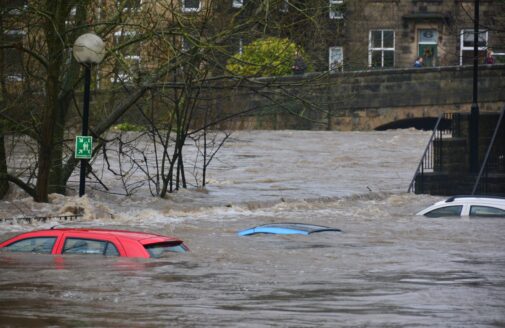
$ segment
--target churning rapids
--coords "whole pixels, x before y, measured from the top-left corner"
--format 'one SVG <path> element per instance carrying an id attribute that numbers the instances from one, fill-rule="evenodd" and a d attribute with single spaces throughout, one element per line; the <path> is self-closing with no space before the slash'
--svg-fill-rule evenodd
<path id="1" fill-rule="evenodd" d="M 59 214 L 77 206 L 85 209 L 84 221 L 65 223 L 72 226 L 93 226 L 149 231 L 178 236 L 188 244 L 192 252 L 153 260 L 0 253 L 0 326 L 103 327 L 433 327 L 505 327 L 505 219 L 433 219 L 414 216 L 415 212 L 442 197 L 407 194 L 406 190 L 430 134 L 412 129 L 380 132 L 236 131 L 211 164 L 206 191 L 180 191 L 163 200 L 154 198 L 141 190 L 129 198 L 89 189 L 85 198 L 51 195 L 51 204 L 36 204 L 20 192 L 12 192 L 7 201 L 0 202 L 0 217 Z M 307 236 L 281 236 L 263 235 L 240 237 L 235 232 L 258 224 L 287 221 L 311 223 L 340 228 L 343 233 L 324 233 Z M 60 222 L 0 224 L 0 240 L 24 231 L 50 227 Z"/>

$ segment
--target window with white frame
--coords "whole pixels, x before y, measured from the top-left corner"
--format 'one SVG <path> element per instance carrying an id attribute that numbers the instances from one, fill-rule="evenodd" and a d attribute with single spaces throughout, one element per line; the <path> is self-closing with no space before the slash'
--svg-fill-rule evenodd
<path id="1" fill-rule="evenodd" d="M 332 19 L 343 19 L 344 15 L 343 14 L 342 8 L 343 0 L 329 0 L 329 18 Z"/>
<path id="2" fill-rule="evenodd" d="M 474 50 L 474 29 L 465 29 L 461 31 L 460 40 L 460 65 L 472 64 L 474 56 L 473 52 Z M 488 31 L 479 31 L 478 42 L 477 47 L 478 45 L 479 58 L 482 59 L 484 58 L 487 47 L 488 41 Z M 479 60 L 479 63 L 482 63 L 482 60 Z"/>
<path id="3" fill-rule="evenodd" d="M 241 56 L 243 54 L 244 46 L 243 38 L 241 37 L 239 37 L 238 43 L 238 47 L 237 54 L 238 52 Z"/>
<path id="4" fill-rule="evenodd" d="M 185 12 L 196 12 L 200 11 L 201 7 L 201 3 L 200 0 L 181 0 L 182 2 L 182 11 Z"/>
<path id="5" fill-rule="evenodd" d="M 4 42 L 6 46 L 2 49 L 3 55 L 4 78 L 8 81 L 19 82 L 24 80 L 23 53 L 17 49 L 22 47 L 24 37 L 26 33 L 22 30 L 5 30 L 4 33 Z"/>
<path id="6" fill-rule="evenodd" d="M 493 49 L 494 53 L 494 55 L 496 63 L 504 64 L 505 62 L 505 49 Z"/>
<path id="7" fill-rule="evenodd" d="M 70 10 L 69 15 L 68 13 L 67 20 L 64 22 L 68 25 L 70 25 L 75 24 L 77 9 L 76 5 L 75 7 L 74 5 Z"/>
<path id="8" fill-rule="evenodd" d="M 241 8 L 243 5 L 244 0 L 233 0 L 232 5 L 233 8 Z"/>
<path id="9" fill-rule="evenodd" d="M 140 9 L 142 4 L 142 0 L 117 0 L 117 5 L 119 8 L 123 8 L 123 11 L 136 11 Z"/>
<path id="10" fill-rule="evenodd" d="M 110 79 L 113 82 L 132 82 L 135 77 L 137 76 L 140 69 L 140 64 L 141 60 L 139 46 L 137 42 L 133 42 L 137 34 L 135 31 L 119 31 L 114 33 L 114 41 L 118 56 L 116 76 Z"/>
<path id="11" fill-rule="evenodd" d="M 192 44 L 190 40 L 188 38 L 184 37 L 182 37 L 181 44 L 181 51 L 183 52 L 187 52 L 192 48 Z"/>
<path id="12" fill-rule="evenodd" d="M 287 13 L 289 10 L 289 1 L 287 0 L 283 0 L 280 4 L 280 11 L 283 13 Z"/>
<path id="13" fill-rule="evenodd" d="M 394 67 L 395 43 L 395 35 L 393 30 L 371 30 L 369 34 L 369 66 L 375 68 L 385 68 Z"/>
<path id="14" fill-rule="evenodd" d="M 341 47 L 330 47 L 329 50 L 329 71 L 332 72 L 342 71 L 343 69 L 343 48 Z"/>
<path id="15" fill-rule="evenodd" d="M 12 15 L 19 15 L 28 7 L 27 2 L 27 0 L 2 0 L 3 6 L 2 4 L 2 9 L 5 9 L 7 14 Z"/>

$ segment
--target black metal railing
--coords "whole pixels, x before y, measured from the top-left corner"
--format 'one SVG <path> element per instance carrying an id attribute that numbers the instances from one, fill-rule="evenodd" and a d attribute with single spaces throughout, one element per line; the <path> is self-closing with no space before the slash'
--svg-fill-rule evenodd
<path id="1" fill-rule="evenodd" d="M 442 161 L 443 153 L 442 143 L 445 136 L 452 137 L 455 121 L 458 125 L 460 120 L 453 120 L 453 113 L 445 113 L 439 115 L 430 138 L 408 188 L 407 192 L 412 192 L 416 186 L 416 177 L 419 175 L 422 182 L 425 172 L 433 172 L 436 164 L 441 165 Z M 433 147 L 435 143 L 438 143 L 437 147 Z"/>
<path id="2" fill-rule="evenodd" d="M 505 112 L 505 106 L 500 113 L 498 120 L 491 139 L 478 175 L 472 190 L 472 196 L 479 190 L 479 194 L 487 194 L 489 189 L 489 172 L 497 173 L 501 173 L 505 174 L 505 139 L 505 118 L 504 120 Z"/>

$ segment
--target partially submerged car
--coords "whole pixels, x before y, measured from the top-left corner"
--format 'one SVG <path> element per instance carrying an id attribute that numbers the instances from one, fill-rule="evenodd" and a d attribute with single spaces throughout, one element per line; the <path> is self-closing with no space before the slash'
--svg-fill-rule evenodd
<path id="1" fill-rule="evenodd" d="M 313 233 L 326 232 L 341 232 L 340 229 L 317 225 L 312 224 L 296 223 L 274 223 L 270 224 L 267 224 L 254 227 L 239 231 L 238 234 L 240 236 L 246 236 L 258 234 L 280 234 L 284 235 L 289 234 L 297 234 L 308 235 Z"/>
<path id="2" fill-rule="evenodd" d="M 416 215 L 423 215 L 429 217 L 452 217 L 456 216 L 485 217 L 492 217 L 505 218 L 505 198 L 501 197 L 481 196 L 470 195 L 468 196 L 454 196 L 442 201 L 436 203 L 417 213 Z"/>
<path id="3" fill-rule="evenodd" d="M 172 237 L 143 232 L 138 232 L 118 230 L 72 228 L 63 228 L 59 229 L 51 229 L 34 231 L 20 234 L 5 241 L 0 243 L 0 248 L 8 251 L 53 254 L 86 254 L 143 258 L 157 258 L 168 252 L 176 252 L 180 253 L 189 251 L 188 247 L 184 244 L 182 240 Z"/>

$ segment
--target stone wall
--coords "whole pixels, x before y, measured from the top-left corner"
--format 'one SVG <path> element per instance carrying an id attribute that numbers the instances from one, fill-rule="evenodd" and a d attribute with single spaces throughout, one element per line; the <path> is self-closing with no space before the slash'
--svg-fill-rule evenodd
<path id="1" fill-rule="evenodd" d="M 250 81 L 241 81 L 233 80 L 206 82 L 199 91 L 195 93 L 198 97 L 193 128 L 203 127 L 205 114 L 209 114 L 208 121 L 218 122 L 215 126 L 221 129 L 296 129 L 319 130 L 371 130 L 399 121 L 414 121 L 420 118 L 436 118 L 439 114 L 455 112 L 469 112 L 472 99 L 473 70 L 471 66 L 446 67 L 347 72 L 331 74 L 317 73 L 279 78 L 263 78 Z M 505 104 L 505 64 L 490 66 L 479 66 L 479 94 L 478 101 L 481 112 L 498 112 Z M 143 118 L 137 109 L 141 108 L 153 114 L 154 118 L 163 119 L 170 113 L 171 100 L 173 96 L 173 85 L 159 85 L 136 104 L 120 121 L 143 125 Z M 125 91 L 117 91 L 113 94 L 102 91 L 92 95 L 90 126 L 95 124 L 109 113 L 117 102 L 121 101 L 126 95 Z M 79 126 L 80 117 L 69 118 L 71 125 Z"/>
<path id="2" fill-rule="evenodd" d="M 373 71 L 347 72 L 321 76 L 316 74 L 307 74 L 302 77 L 296 76 L 272 79 L 259 79 L 250 83 L 231 84 L 227 87 L 222 85 L 218 95 L 214 94 L 214 99 L 211 104 L 212 112 L 224 117 L 243 112 L 238 118 L 220 124 L 220 128 L 239 129 L 298 129 L 371 130 L 391 122 L 411 118 L 434 117 L 446 112 L 468 112 L 472 101 L 473 69 L 468 66 L 417 69 L 404 69 Z M 498 112 L 505 104 L 505 65 L 479 66 L 478 102 L 481 111 Z"/>

